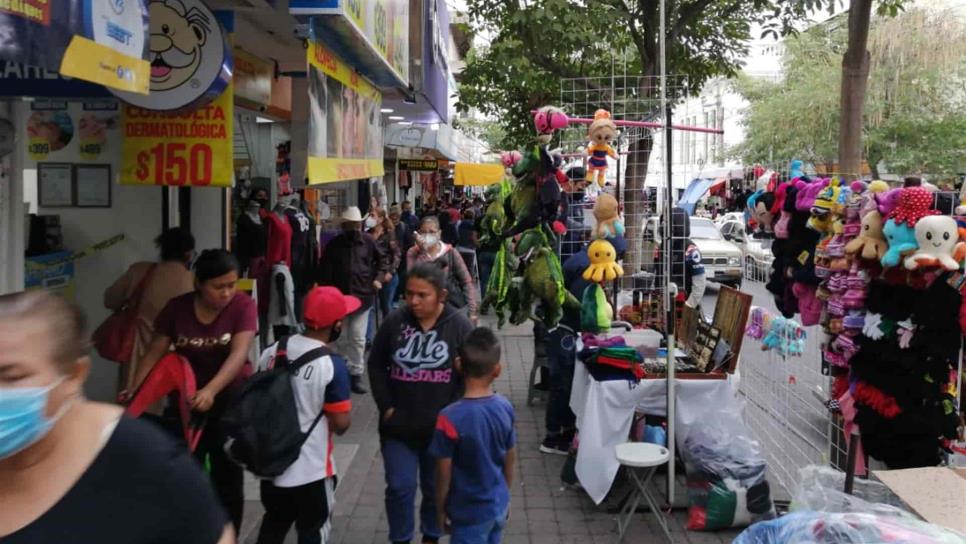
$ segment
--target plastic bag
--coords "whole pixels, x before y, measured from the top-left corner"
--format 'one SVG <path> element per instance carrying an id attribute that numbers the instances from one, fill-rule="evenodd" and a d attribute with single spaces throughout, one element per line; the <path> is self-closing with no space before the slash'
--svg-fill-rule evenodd
<path id="1" fill-rule="evenodd" d="M 766 477 L 766 463 L 761 454 L 760 447 L 741 418 L 740 404 L 735 402 L 725 406 L 710 405 L 693 423 L 684 426 L 681 437 L 682 451 L 687 477 L 689 512 L 687 529 L 702 531 L 746 526 L 757 521 L 774 518 L 775 511 Z"/>
<path id="2" fill-rule="evenodd" d="M 800 510 L 839 513 L 866 513 L 892 517 L 913 516 L 902 509 L 902 501 L 891 492 L 884 484 L 872 480 L 854 479 L 852 495 L 844 493 L 845 474 L 829 467 L 813 465 L 800 469 L 798 483 L 793 493 L 791 509 L 795 511 Z"/>
<path id="3" fill-rule="evenodd" d="M 965 535 L 908 517 L 898 517 L 865 513 L 838 513 L 802 511 L 788 514 L 780 518 L 756 523 L 738 535 L 732 544 L 874 544 L 891 543 L 914 544 L 962 544 L 966 539 Z"/>

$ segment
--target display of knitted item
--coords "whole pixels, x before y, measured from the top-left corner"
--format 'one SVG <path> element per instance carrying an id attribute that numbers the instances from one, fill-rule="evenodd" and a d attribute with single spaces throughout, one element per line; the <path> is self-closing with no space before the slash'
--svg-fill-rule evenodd
<path id="1" fill-rule="evenodd" d="M 626 347 L 611 347 L 609 348 L 585 348 L 578 354 L 578 358 L 584 363 L 592 376 L 599 381 L 621 380 L 638 381 L 644 378 L 643 357 L 634 348 Z"/>

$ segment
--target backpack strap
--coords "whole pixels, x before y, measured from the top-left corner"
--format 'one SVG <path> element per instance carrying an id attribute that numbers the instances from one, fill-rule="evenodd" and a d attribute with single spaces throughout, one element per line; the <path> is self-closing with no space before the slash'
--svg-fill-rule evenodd
<path id="1" fill-rule="evenodd" d="M 293 362 L 289 363 L 286 353 L 284 362 L 286 363 L 288 372 L 294 372 L 301 367 L 310 362 L 321 357 L 332 355 L 334 353 L 326 346 L 320 346 L 305 353 Z M 304 445 L 308 438 L 321 420 L 325 412 L 321 409 L 308 430 L 305 434 L 300 445 Z M 280 350 L 285 346 L 281 343 L 288 340 L 286 336 L 279 344 L 278 350 Z M 276 368 L 278 368 L 278 362 L 276 362 Z"/>
<path id="2" fill-rule="evenodd" d="M 289 337 L 286 336 L 277 341 L 274 365 L 273 368 L 283 367 L 287 367 L 289 363 L 287 348 Z"/>

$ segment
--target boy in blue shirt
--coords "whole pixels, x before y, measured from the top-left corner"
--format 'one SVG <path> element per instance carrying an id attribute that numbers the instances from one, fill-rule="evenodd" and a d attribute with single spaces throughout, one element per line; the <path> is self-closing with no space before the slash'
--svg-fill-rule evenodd
<path id="1" fill-rule="evenodd" d="M 472 331 L 464 341 L 455 363 L 464 378 L 465 392 L 462 399 L 441 410 L 429 452 L 437 458 L 436 501 L 439 526 L 449 529 L 452 544 L 498 544 L 507 520 L 515 457 L 514 411 L 509 401 L 492 391 L 492 384 L 501 372 L 501 347 L 491 329 L 481 327 Z"/>

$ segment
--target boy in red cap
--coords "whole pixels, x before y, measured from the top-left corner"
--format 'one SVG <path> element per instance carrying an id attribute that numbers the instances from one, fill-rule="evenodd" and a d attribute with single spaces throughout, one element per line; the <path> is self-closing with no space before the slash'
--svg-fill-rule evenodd
<path id="1" fill-rule="evenodd" d="M 303 432 L 311 432 L 302 446 L 300 456 L 279 477 L 261 482 L 261 499 L 265 512 L 257 544 L 281 544 L 294 522 L 300 544 L 325 544 L 329 539 L 331 514 L 334 506 L 335 466 L 332 457 L 331 432 L 342 436 L 350 426 L 350 376 L 344 359 L 327 348 L 341 333 L 345 317 L 361 308 L 361 301 L 356 297 L 344 295 L 335 287 L 315 287 L 306 296 L 303 306 L 305 332 L 284 338 L 263 352 L 258 365 L 259 371 L 273 368 L 277 356 L 283 353 L 288 361 L 293 362 L 309 353 L 312 359 L 293 372 L 292 383 L 300 426 Z"/>

